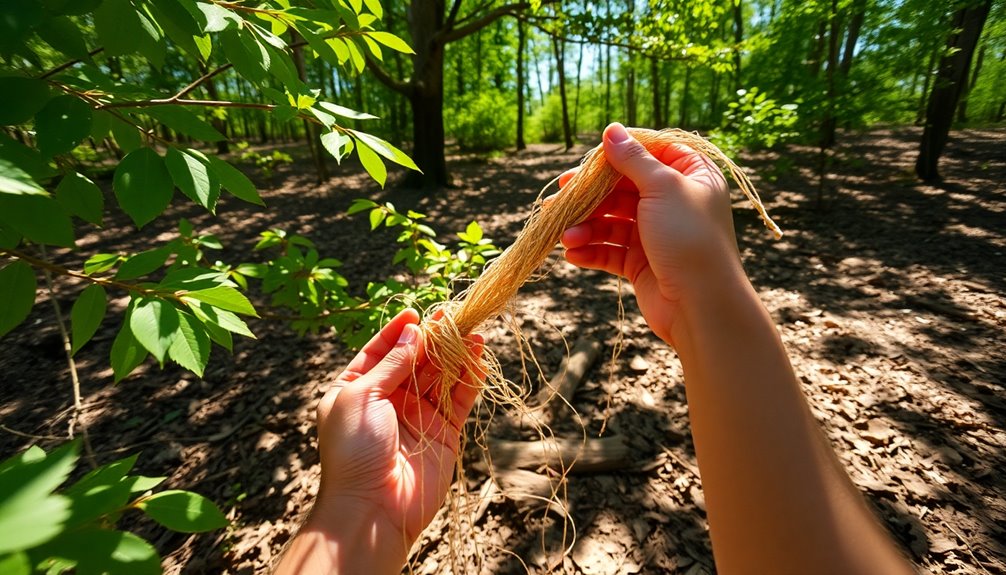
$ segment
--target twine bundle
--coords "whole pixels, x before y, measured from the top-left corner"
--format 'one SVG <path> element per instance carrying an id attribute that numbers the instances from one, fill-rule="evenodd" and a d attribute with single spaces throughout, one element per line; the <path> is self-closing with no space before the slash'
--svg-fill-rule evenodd
<path id="1" fill-rule="evenodd" d="M 501 392 L 501 386 L 493 385 L 504 381 L 495 358 L 487 350 L 483 360 L 473 360 L 462 339 L 482 324 L 501 315 L 511 304 L 519 289 L 546 260 L 558 242 L 564 230 L 583 221 L 597 208 L 611 191 L 621 176 L 606 160 L 600 145 L 585 155 L 581 168 L 554 199 L 546 204 L 537 201 L 523 229 L 512 245 L 497 258 L 471 286 L 440 307 L 443 313 L 429 316 L 423 325 L 430 360 L 442 370 L 441 382 L 455 382 L 464 371 L 487 374 L 486 392 Z M 628 132 L 651 152 L 673 144 L 683 144 L 721 165 L 727 170 L 759 214 L 765 224 L 778 238 L 782 233 L 768 215 L 754 187 L 744 172 L 716 146 L 697 134 L 677 129 L 658 131 L 629 128 Z M 452 384 L 438 386 L 441 406 L 449 409 Z M 511 403 L 514 398 L 503 394 L 502 403 Z"/>

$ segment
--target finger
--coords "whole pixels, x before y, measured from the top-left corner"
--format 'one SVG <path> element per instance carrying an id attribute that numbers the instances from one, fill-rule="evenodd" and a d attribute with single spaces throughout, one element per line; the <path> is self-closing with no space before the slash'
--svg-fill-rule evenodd
<path id="1" fill-rule="evenodd" d="M 416 310 L 409 308 L 399 313 L 386 324 L 361 350 L 350 362 L 338 379 L 345 381 L 352 381 L 369 372 L 396 344 L 405 325 L 418 323 L 419 315 Z"/>
<path id="2" fill-rule="evenodd" d="M 634 244 L 638 244 L 638 226 L 630 220 L 608 217 L 590 219 L 589 220 L 572 228 L 566 230 L 560 239 L 564 247 L 568 249 L 581 247 L 590 244 L 608 244 L 628 247 Z"/>
<path id="3" fill-rule="evenodd" d="M 579 267 L 604 271 L 616 275 L 625 275 L 624 272 L 628 251 L 627 247 L 602 244 L 591 244 L 566 250 L 565 255 L 568 262 Z"/>
<path id="4" fill-rule="evenodd" d="M 568 170 L 564 172 L 559 176 L 558 183 L 560 189 L 566 185 L 581 168 L 577 167 Z"/>
<path id="5" fill-rule="evenodd" d="M 484 385 L 486 375 L 483 370 L 474 371 L 468 370 L 452 391 L 452 410 L 450 420 L 451 426 L 459 431 L 467 419 Z M 481 365 L 481 359 L 484 349 L 484 338 L 478 334 L 472 334 L 475 345 L 471 349 L 473 357 L 476 361 L 475 365 Z"/>
<path id="6" fill-rule="evenodd" d="M 631 180 L 639 188 L 641 196 L 647 192 L 661 192 L 681 178 L 681 174 L 671 169 L 651 154 L 645 147 L 629 134 L 621 124 L 613 123 L 605 129 L 603 141 L 604 151 L 606 160 L 619 172 Z"/>
<path id="7" fill-rule="evenodd" d="M 371 391 L 381 398 L 386 398 L 397 388 L 411 379 L 419 358 L 420 350 L 423 346 L 423 340 L 420 328 L 416 324 L 409 323 L 404 325 L 394 346 L 385 356 L 364 375 L 351 384 L 349 389 L 356 391 Z"/>

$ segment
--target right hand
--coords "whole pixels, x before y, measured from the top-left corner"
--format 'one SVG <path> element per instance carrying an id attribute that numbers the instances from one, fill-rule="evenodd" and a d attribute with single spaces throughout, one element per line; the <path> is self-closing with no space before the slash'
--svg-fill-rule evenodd
<path id="1" fill-rule="evenodd" d="M 742 274 L 733 226 L 729 193 L 725 179 L 716 165 L 704 156 L 685 146 L 672 144 L 649 152 L 618 123 L 606 127 L 603 139 L 603 149 L 607 162 L 623 176 L 603 203 L 582 223 L 566 230 L 561 239 L 569 262 L 581 267 L 602 270 L 625 277 L 633 283 L 638 303 L 646 321 L 657 335 L 673 345 L 671 334 L 679 309 L 694 297 L 701 297 L 704 291 L 722 281 L 730 281 Z M 559 186 L 564 186 L 577 171 L 571 170 L 560 177 Z"/>

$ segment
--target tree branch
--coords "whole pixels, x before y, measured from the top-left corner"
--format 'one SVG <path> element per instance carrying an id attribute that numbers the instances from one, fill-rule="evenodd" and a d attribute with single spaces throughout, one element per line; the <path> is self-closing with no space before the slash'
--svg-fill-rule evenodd
<path id="1" fill-rule="evenodd" d="M 445 30 L 451 30 L 455 24 L 462 0 L 455 0 L 452 6 L 448 17 L 444 27 Z"/>
<path id="2" fill-rule="evenodd" d="M 169 99 L 173 100 L 177 100 L 185 96 L 205 82 L 233 66 L 233 63 L 227 63 L 205 74 L 188 85 Z"/>
<path id="3" fill-rule="evenodd" d="M 64 63 L 42 74 L 38 79 L 46 79 L 81 62 L 81 59 L 75 59 Z M 103 51 L 104 47 L 99 47 L 89 52 L 88 55 L 92 57 Z"/>
<path id="4" fill-rule="evenodd" d="M 166 105 L 188 105 L 197 106 L 220 107 L 248 108 L 266 110 L 274 110 L 277 106 L 273 104 L 268 104 L 214 100 L 197 100 L 181 99 L 172 97 L 170 98 L 133 101 L 113 102 L 99 105 L 97 109 L 128 108 L 137 108 L 152 107 Z"/>
<path id="5" fill-rule="evenodd" d="M 508 4 L 495 9 L 459 28 L 453 29 L 448 29 L 436 35 L 436 39 L 444 44 L 463 38 L 480 30 L 504 16 L 513 15 L 517 12 L 531 7 L 530 3 L 522 2 L 512 4 Z"/>
<path id="6" fill-rule="evenodd" d="M 409 97 L 413 90 L 411 82 L 399 80 L 393 77 L 368 55 L 365 55 L 365 59 L 367 68 L 378 80 L 390 89 L 403 95 Z"/>

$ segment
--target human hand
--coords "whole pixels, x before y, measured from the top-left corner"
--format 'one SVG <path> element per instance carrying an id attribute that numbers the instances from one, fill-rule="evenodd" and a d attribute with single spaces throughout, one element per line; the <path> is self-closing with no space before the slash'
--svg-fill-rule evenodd
<path id="1" fill-rule="evenodd" d="M 373 521 L 366 527 L 379 532 L 366 538 L 382 552 L 393 554 L 395 549 L 406 551 L 443 504 L 456 464 L 461 429 L 478 395 L 485 374 L 465 373 L 453 389 L 451 409 L 441 410 L 436 400 L 439 370 L 427 359 L 417 313 L 409 308 L 394 318 L 369 342 L 338 377 L 334 388 L 323 397 L 318 408 L 319 447 L 322 467 L 322 479 L 316 507 L 309 522 L 316 529 L 353 529 L 356 517 L 366 517 Z M 482 354 L 483 338 L 474 334 L 467 337 L 469 351 L 475 359 Z"/>
<path id="2" fill-rule="evenodd" d="M 725 179 L 716 165 L 704 156 L 685 146 L 671 144 L 649 152 L 618 123 L 608 126 L 604 133 L 603 150 L 608 163 L 623 175 L 611 194 L 584 222 L 565 231 L 561 239 L 569 262 L 581 267 L 602 270 L 625 277 L 633 283 L 638 303 L 645 319 L 659 337 L 672 343 L 672 329 L 682 303 L 701 294 L 717 282 L 734 279 L 741 270 L 733 227 L 730 198 Z M 560 176 L 559 186 L 563 186 L 577 173 L 575 169 Z"/>

